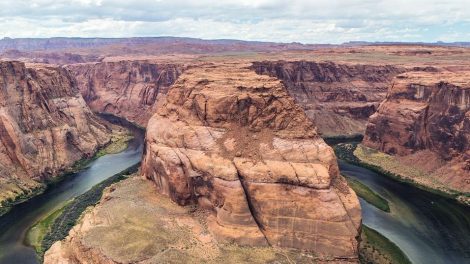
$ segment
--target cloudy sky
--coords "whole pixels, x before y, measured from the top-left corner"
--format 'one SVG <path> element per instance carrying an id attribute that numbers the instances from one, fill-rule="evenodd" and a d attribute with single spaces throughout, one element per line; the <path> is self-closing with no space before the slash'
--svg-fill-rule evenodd
<path id="1" fill-rule="evenodd" d="M 470 41 L 470 0 L 284 0 L 195 0 L 191 1 L 179 0 L 0 0 L 0 37 L 53 37 L 60 36 L 95 37 L 177 36 L 194 37 L 209 39 L 229 38 L 234 39 L 313 43 L 339 43 L 358 40 L 377 41 Z"/>

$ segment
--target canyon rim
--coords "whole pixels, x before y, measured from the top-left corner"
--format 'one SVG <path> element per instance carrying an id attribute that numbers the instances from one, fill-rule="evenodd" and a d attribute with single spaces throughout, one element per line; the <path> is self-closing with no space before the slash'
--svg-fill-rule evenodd
<path id="1" fill-rule="evenodd" d="M 467 263 L 470 258 L 470 81 L 469 4 L 462 0 L 398 1 L 293 1 L 288 4 L 277 1 L 172 1 L 48 0 L 18 1 L 6 0 L 0 3 L 0 264 L 229 263 L 335 263 L 348 264 Z"/>

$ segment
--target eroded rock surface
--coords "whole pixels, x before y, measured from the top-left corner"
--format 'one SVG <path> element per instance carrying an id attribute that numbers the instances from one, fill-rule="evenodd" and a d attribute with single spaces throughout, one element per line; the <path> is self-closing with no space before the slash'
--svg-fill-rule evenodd
<path id="1" fill-rule="evenodd" d="M 110 140 L 109 129 L 102 124 L 90 110 L 81 96 L 74 79 L 67 70 L 61 68 L 33 65 L 26 67 L 24 63 L 16 62 L 0 62 L 0 201 L 26 194 L 31 190 L 40 186 L 38 182 L 56 176 L 77 161 L 83 158 L 91 157 L 99 146 L 106 144 Z"/>
<path id="2" fill-rule="evenodd" d="M 368 117 L 375 112 L 380 102 L 384 99 L 391 81 L 394 76 L 404 71 L 403 67 L 388 65 L 377 65 L 345 64 L 330 62 L 298 61 L 264 61 L 253 63 L 253 69 L 259 74 L 264 74 L 278 78 L 283 81 L 289 93 L 305 110 L 307 114 L 314 122 L 320 133 L 330 136 L 338 135 L 359 134 L 364 133 Z"/>
<path id="3" fill-rule="evenodd" d="M 212 212 L 208 217 L 208 228 L 219 243 L 235 242 L 240 245 L 285 247 L 310 251 L 321 257 L 357 260 L 357 236 L 361 219 L 360 208 L 357 197 L 340 175 L 333 151 L 318 135 L 313 124 L 289 95 L 281 82 L 274 78 L 257 74 L 249 68 L 251 64 L 229 63 L 206 63 L 186 70 L 171 88 L 156 113 L 150 120 L 147 128 L 146 145 L 142 167 L 143 175 L 155 182 L 160 193 L 167 195 L 180 205 L 195 204 Z"/>
<path id="4" fill-rule="evenodd" d="M 216 241 L 212 234 L 208 231 L 205 216 L 208 212 L 191 206 L 182 207 L 171 201 L 167 196 L 156 193 L 155 186 L 151 182 L 140 177 L 135 176 L 109 187 L 105 192 L 101 201 L 96 207 L 85 213 L 79 224 L 73 228 L 66 239 L 55 243 L 45 254 L 44 263 L 48 264 L 79 263 L 212 263 L 227 263 L 231 264 L 248 263 L 322 263 L 318 258 L 312 254 L 295 250 L 267 247 L 244 247 L 234 244 L 221 244 Z M 350 263 L 346 260 L 335 263 Z"/>
<path id="5" fill-rule="evenodd" d="M 424 169 L 437 184 L 434 188 L 443 186 L 452 189 L 466 192 L 470 192 L 470 79 L 467 71 L 460 71 L 452 72 L 441 70 L 437 72 L 411 72 L 397 76 L 393 83 L 385 101 L 379 107 L 377 113 L 371 116 L 364 141 L 365 145 L 392 155 L 400 156 L 412 161 L 415 167 Z"/>
<path id="6" fill-rule="evenodd" d="M 145 127 L 147 122 L 155 111 L 155 103 L 158 97 L 166 93 L 168 89 L 176 80 L 183 70 L 183 66 L 178 64 L 155 63 L 146 61 L 130 60 L 122 60 L 96 63 L 78 64 L 69 65 L 68 67 L 77 79 L 78 85 L 85 100 L 93 111 L 111 113 L 124 118 Z"/>

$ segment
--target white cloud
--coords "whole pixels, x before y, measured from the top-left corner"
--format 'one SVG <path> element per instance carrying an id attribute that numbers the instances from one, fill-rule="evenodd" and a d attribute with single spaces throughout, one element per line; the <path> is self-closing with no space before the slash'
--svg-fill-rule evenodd
<path id="1" fill-rule="evenodd" d="M 0 36 L 17 37 L 47 37 L 58 36 L 105 37 L 156 36 L 162 35 L 183 36 L 207 38 L 231 38 L 253 40 L 282 41 L 286 42 L 295 41 L 313 43 L 326 42 L 337 43 L 351 40 L 392 41 L 433 41 L 437 40 L 456 41 L 469 41 L 470 15 L 470 2 L 466 0 L 412 0 L 335 0 L 293 0 L 289 1 L 271 0 L 228 0 L 222 1 L 204 0 L 194 1 L 172 0 L 42 0 L 2 0 L 0 4 Z"/>

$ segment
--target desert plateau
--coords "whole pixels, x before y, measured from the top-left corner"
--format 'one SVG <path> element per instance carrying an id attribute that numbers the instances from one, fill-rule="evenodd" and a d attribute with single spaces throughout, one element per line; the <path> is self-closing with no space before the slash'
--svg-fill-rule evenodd
<path id="1" fill-rule="evenodd" d="M 470 41 L 467 10 L 444 21 L 453 10 L 470 6 L 458 0 L 435 4 L 417 13 L 409 13 L 420 2 L 398 3 L 394 13 L 387 2 L 340 1 L 351 13 L 337 9 L 339 3 L 295 1 L 288 7 L 274 1 L 233 2 L 135 1 L 134 5 L 108 1 L 45 1 L 1 3 L 0 50 L 0 264 L 249 263 L 341 263 L 384 264 L 470 263 Z M 378 12 L 358 20 L 362 6 Z"/>

